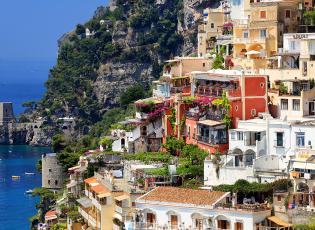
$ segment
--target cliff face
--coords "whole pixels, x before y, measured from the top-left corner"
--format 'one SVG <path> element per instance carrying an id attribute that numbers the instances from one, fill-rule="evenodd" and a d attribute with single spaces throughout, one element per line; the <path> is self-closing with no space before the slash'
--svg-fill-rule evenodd
<path id="1" fill-rule="evenodd" d="M 50 72 L 49 78 L 46 84 L 47 91 L 33 115 L 57 122 L 62 117 L 73 117 L 76 121 L 74 136 L 86 133 L 93 124 L 101 120 L 105 112 L 109 109 L 119 106 L 119 97 L 127 88 L 136 84 L 141 84 L 147 91 L 153 79 L 157 79 L 160 75 L 164 61 L 178 55 L 188 55 L 196 51 L 197 35 L 197 26 L 196 19 L 202 16 L 200 5 L 208 1 L 198 0 L 144 0 L 134 1 L 112 0 L 109 7 L 101 7 L 97 9 L 93 18 L 84 25 L 78 25 L 75 31 L 70 32 L 62 37 L 59 41 L 59 54 L 57 64 Z M 33 132 L 31 128 L 25 127 L 15 131 L 9 129 L 8 133 L 14 133 L 27 143 L 50 143 L 52 131 L 41 131 Z M 6 134 L 1 135 L 3 140 L 14 140 Z M 25 135 L 24 129 L 30 130 Z M 45 135 L 49 135 L 45 141 Z"/>
<path id="2" fill-rule="evenodd" d="M 1 125 L 0 128 L 0 144 L 15 144 L 13 145 L 26 144 L 40 146 L 46 146 L 50 145 L 52 140 L 52 136 L 54 135 L 54 131 L 53 130 L 45 129 L 38 127 L 36 123 L 32 124 L 27 124 L 9 123 L 11 124 Z"/>

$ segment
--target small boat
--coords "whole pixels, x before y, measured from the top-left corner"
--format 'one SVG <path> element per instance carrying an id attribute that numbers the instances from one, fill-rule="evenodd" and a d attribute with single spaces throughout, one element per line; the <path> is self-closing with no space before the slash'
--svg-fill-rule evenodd
<path id="1" fill-rule="evenodd" d="M 12 176 L 12 180 L 19 180 L 20 178 L 20 176 Z"/>
<path id="2" fill-rule="evenodd" d="M 25 172 L 25 175 L 35 175 L 35 173 L 31 172 Z"/>
<path id="3" fill-rule="evenodd" d="M 27 194 L 32 194 L 33 190 L 30 189 L 25 192 Z"/>

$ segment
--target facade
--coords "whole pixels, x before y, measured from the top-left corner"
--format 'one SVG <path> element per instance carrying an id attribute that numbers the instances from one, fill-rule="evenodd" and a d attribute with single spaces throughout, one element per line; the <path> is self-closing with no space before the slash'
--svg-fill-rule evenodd
<path id="1" fill-rule="evenodd" d="M 271 215 L 271 210 L 265 206 L 261 205 L 255 211 L 247 209 L 245 205 L 238 205 L 229 193 L 205 190 L 196 190 L 171 187 L 159 187 L 136 199 L 136 203 L 137 211 L 135 221 L 127 224 L 134 229 L 196 229 L 200 230 L 207 229 L 235 229 L 239 230 L 246 229 L 250 230 L 262 225 L 265 218 Z M 232 208 L 224 208 L 229 201 L 235 204 Z"/>
<path id="2" fill-rule="evenodd" d="M 266 58 L 269 58 L 277 53 L 278 47 L 282 47 L 283 35 L 285 33 L 296 32 L 301 18 L 301 13 L 298 9 L 299 1 L 253 1 L 250 5 L 250 9 L 251 13 L 249 18 L 236 21 L 234 26 L 233 37 L 234 50 L 233 57 L 234 57 L 233 62 L 242 69 L 250 71 L 257 71 L 261 68 L 265 68 L 267 62 Z"/>
<path id="3" fill-rule="evenodd" d="M 14 121 L 15 120 L 13 110 L 13 104 L 10 102 L 0 102 L 0 125 L 6 124 Z"/>
<path id="4" fill-rule="evenodd" d="M 56 189 L 60 189 L 63 187 L 64 175 L 62 167 L 58 163 L 57 157 L 55 153 L 49 153 L 47 154 L 43 154 L 42 157 L 42 187 L 55 190 Z"/>
<path id="5" fill-rule="evenodd" d="M 89 228 L 95 230 L 118 230 L 122 228 L 123 222 L 129 218 L 130 214 L 130 209 L 131 205 L 130 200 L 130 194 L 125 192 L 121 188 L 117 188 L 113 186 L 115 183 L 115 179 L 110 172 L 106 172 L 102 173 L 95 173 L 95 176 L 85 180 L 85 187 L 84 194 L 86 195 L 76 201 L 79 203 L 79 212 L 84 219 L 84 223 L 83 227 L 86 229 Z"/>
<path id="6" fill-rule="evenodd" d="M 73 194 L 75 197 L 79 197 L 80 196 L 83 189 L 84 184 L 83 183 L 84 173 L 86 172 L 88 165 L 88 161 L 86 157 L 80 157 L 78 164 L 79 165 L 68 169 L 68 173 L 70 174 L 70 182 L 66 185 L 68 192 L 69 193 Z"/>

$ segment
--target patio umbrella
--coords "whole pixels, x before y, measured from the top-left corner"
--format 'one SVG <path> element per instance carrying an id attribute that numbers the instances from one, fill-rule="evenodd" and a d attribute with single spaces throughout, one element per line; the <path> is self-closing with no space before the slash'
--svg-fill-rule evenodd
<path id="1" fill-rule="evenodd" d="M 249 51 L 244 54 L 249 55 L 259 54 L 262 52 L 254 50 L 251 50 Z"/>

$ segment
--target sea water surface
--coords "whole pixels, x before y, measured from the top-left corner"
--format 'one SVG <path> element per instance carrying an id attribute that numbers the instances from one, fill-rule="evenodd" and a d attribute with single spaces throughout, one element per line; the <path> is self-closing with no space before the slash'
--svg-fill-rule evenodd
<path id="1" fill-rule="evenodd" d="M 48 78 L 49 71 L 53 66 L 56 60 L 21 60 L 17 59 L 13 60 L 0 60 L 0 102 L 13 102 L 15 116 L 23 112 L 25 108 L 22 107 L 22 103 L 28 101 L 39 101 L 42 97 L 45 91 L 44 84 Z"/>
<path id="2" fill-rule="evenodd" d="M 50 148 L 44 147 L 34 147 L 21 145 L 21 146 L 0 145 L 0 220 L 0 230 L 26 230 L 30 228 L 30 223 L 27 219 L 37 213 L 35 206 L 39 201 L 39 197 L 33 197 L 30 195 L 25 194 L 25 191 L 41 186 L 41 174 L 36 171 L 36 163 L 43 153 L 50 152 Z M 11 180 L 13 175 L 22 177 L 19 180 Z M 25 172 L 34 172 L 36 175 L 25 175 Z"/>

